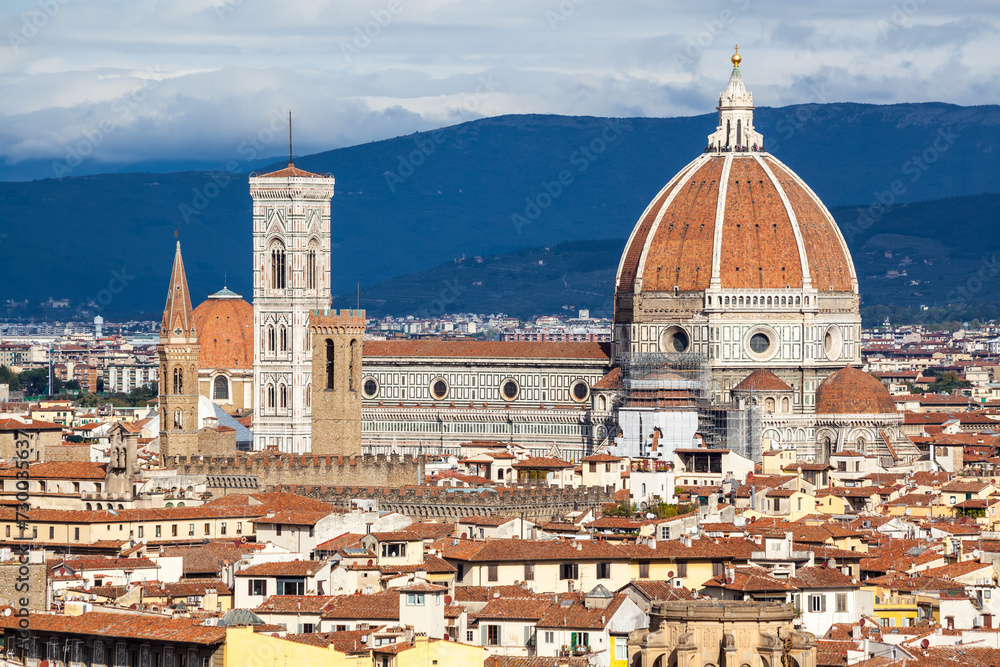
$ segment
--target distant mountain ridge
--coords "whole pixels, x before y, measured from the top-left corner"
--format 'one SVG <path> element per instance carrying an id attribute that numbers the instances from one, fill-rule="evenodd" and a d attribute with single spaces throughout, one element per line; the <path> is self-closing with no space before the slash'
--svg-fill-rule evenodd
<path id="1" fill-rule="evenodd" d="M 338 192 L 333 199 L 333 285 L 335 294 L 434 267 L 464 254 L 496 255 L 577 240 L 626 237 L 645 206 L 675 173 L 700 152 L 715 123 L 714 113 L 695 117 L 614 119 L 531 115 L 488 118 L 428 132 L 296 158 L 297 167 L 336 175 Z M 244 174 L 180 172 L 163 174 L 130 173 L 0 184 L 0 248 L 7 260 L 0 265 L 4 299 L 43 300 L 51 296 L 99 303 L 105 316 L 162 309 L 175 230 L 180 232 L 192 294 L 199 300 L 224 285 L 249 296 L 251 275 L 250 200 Z M 879 206 L 998 191 L 994 157 L 1000 147 L 1000 106 L 967 107 L 932 103 L 895 105 L 829 104 L 757 109 L 754 121 L 770 149 L 804 179 L 829 206 L 857 205 L 875 217 L 869 225 L 857 214 L 853 245 L 876 235 L 889 220 Z M 969 242 L 977 248 L 999 241 L 991 226 Z M 908 235 L 923 237 L 920 227 L 910 227 Z"/>

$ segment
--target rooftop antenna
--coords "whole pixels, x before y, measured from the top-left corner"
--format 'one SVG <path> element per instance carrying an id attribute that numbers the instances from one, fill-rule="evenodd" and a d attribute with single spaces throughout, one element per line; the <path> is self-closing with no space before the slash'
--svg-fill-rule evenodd
<path id="1" fill-rule="evenodd" d="M 290 109 L 289 111 L 289 167 L 293 167 L 292 135 L 292 114 Z"/>

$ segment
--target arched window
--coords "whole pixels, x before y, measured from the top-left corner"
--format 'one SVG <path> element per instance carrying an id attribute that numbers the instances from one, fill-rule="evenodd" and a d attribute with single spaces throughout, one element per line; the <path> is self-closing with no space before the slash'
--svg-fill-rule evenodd
<path id="1" fill-rule="evenodd" d="M 784 397 L 781 402 L 782 408 L 782 412 L 786 412 L 786 414 L 789 410 L 789 401 L 788 397 Z"/>
<path id="2" fill-rule="evenodd" d="M 326 339 L 326 361 L 327 389 L 334 389 L 334 361 L 335 357 L 334 350 L 334 342 L 330 339 Z"/>
<path id="3" fill-rule="evenodd" d="M 269 384 L 267 388 L 267 408 L 273 409 L 275 405 L 275 389 L 274 385 Z"/>
<path id="4" fill-rule="evenodd" d="M 270 287 L 273 289 L 285 289 L 286 285 L 285 247 L 280 242 L 276 242 L 271 246 L 270 259 Z"/>
<path id="5" fill-rule="evenodd" d="M 229 400 L 229 386 L 226 376 L 220 375 L 214 379 L 213 397 L 217 400 Z"/>
<path id="6" fill-rule="evenodd" d="M 775 410 L 775 402 L 774 398 L 769 397 L 765 399 L 765 411 L 772 414 Z"/>
<path id="7" fill-rule="evenodd" d="M 283 410 L 287 409 L 288 405 L 287 396 L 287 389 L 286 385 L 282 384 L 279 387 L 278 395 L 279 399 L 279 408 Z"/>
<path id="8" fill-rule="evenodd" d="M 354 371 L 355 365 L 355 356 L 357 352 L 357 339 L 352 339 L 350 343 L 349 370 L 349 390 L 354 391 L 355 389 Z"/>
<path id="9" fill-rule="evenodd" d="M 312 390 L 311 387 L 311 383 L 306 386 L 305 391 L 305 399 L 304 401 L 306 409 L 311 408 L 311 394 Z"/>
<path id="10" fill-rule="evenodd" d="M 317 288 L 317 249 L 315 241 L 311 241 L 306 256 L 306 265 L 305 269 L 306 277 L 306 288 L 312 290 Z"/>
<path id="11" fill-rule="evenodd" d="M 174 411 L 173 423 L 175 429 L 183 429 L 183 413 L 179 409 Z"/>
<path id="12" fill-rule="evenodd" d="M 726 147 L 729 147 L 730 143 L 730 130 L 731 132 L 730 120 L 727 119 L 726 124 Z"/>
<path id="13" fill-rule="evenodd" d="M 742 143 L 742 129 L 741 120 L 738 118 L 736 126 L 736 145 L 741 147 Z"/>
<path id="14" fill-rule="evenodd" d="M 279 328 L 279 351 L 284 352 L 288 350 L 287 331 L 286 327 L 282 324 Z"/>
<path id="15" fill-rule="evenodd" d="M 183 372 L 180 366 L 176 366 L 173 371 L 173 394 L 183 394 Z"/>
<path id="16" fill-rule="evenodd" d="M 267 351 L 274 353 L 276 345 L 275 338 L 275 331 L 273 325 L 268 325 L 266 334 L 267 340 Z"/>

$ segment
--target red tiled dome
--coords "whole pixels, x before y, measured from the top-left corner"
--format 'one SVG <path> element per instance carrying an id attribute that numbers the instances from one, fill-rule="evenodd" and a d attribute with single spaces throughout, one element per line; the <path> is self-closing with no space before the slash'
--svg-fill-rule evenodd
<path id="1" fill-rule="evenodd" d="M 886 387 L 876 378 L 856 368 L 849 366 L 831 373 L 817 388 L 815 396 L 815 413 L 820 414 L 893 414 L 897 412 L 895 403 Z"/>
<path id="2" fill-rule="evenodd" d="M 700 291 L 709 288 L 714 272 L 721 289 L 771 289 L 812 287 L 822 292 L 857 292 L 857 282 L 849 252 L 835 221 L 820 200 L 789 168 L 769 154 L 754 152 L 705 153 L 687 166 L 664 187 L 640 218 L 631 235 L 621 261 L 617 279 L 617 289 L 622 292 Z"/>
<path id="3" fill-rule="evenodd" d="M 210 296 L 192 312 L 197 329 L 200 346 L 199 361 L 199 368 L 208 369 L 249 369 L 253 367 L 253 313 L 252 306 L 234 293 L 225 289 Z"/>

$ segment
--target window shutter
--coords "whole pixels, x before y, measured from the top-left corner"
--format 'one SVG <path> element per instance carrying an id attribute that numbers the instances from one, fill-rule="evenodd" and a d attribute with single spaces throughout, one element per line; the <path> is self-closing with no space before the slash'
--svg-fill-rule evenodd
<path id="1" fill-rule="evenodd" d="M 487 630 L 487 626 L 483 625 L 481 628 L 481 646 L 487 646 L 488 637 Z"/>
<path id="2" fill-rule="evenodd" d="M 819 596 L 820 600 L 820 611 L 825 613 L 826 609 L 826 595 L 821 595 Z"/>
<path id="3" fill-rule="evenodd" d="M 524 629 L 524 645 L 528 647 L 531 633 L 531 626 L 525 624 Z"/>
<path id="4" fill-rule="evenodd" d="M 267 590 L 268 586 L 267 585 L 268 583 L 266 579 L 262 581 L 262 595 L 266 597 L 267 597 L 268 593 Z"/>
<path id="5" fill-rule="evenodd" d="M 253 595 L 253 581 L 252 579 L 248 579 L 248 595 L 251 596 Z"/>

